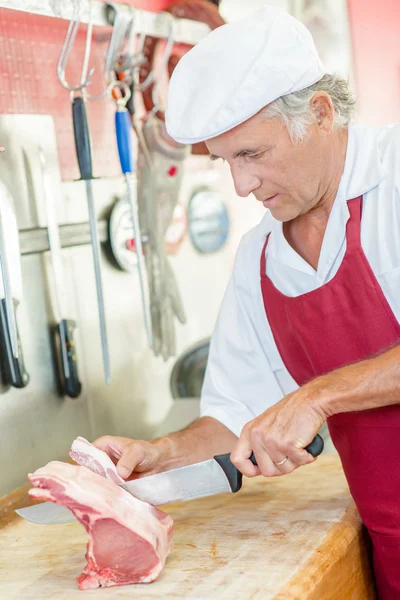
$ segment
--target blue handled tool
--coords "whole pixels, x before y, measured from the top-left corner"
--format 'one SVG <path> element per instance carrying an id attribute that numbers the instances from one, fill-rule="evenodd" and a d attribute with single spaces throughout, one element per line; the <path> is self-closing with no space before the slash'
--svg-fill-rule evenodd
<path id="1" fill-rule="evenodd" d="M 130 116 L 126 106 L 130 94 L 129 89 L 123 98 L 116 101 L 117 108 L 115 118 L 116 134 L 119 157 L 122 171 L 125 176 L 128 191 L 127 196 L 131 211 L 133 231 L 138 264 L 138 269 L 143 312 L 149 347 L 152 347 L 152 331 L 150 309 L 146 292 L 147 286 L 145 265 L 143 253 L 141 232 L 139 223 L 136 186 L 136 178 L 134 166 L 132 142 L 131 140 L 132 132 Z"/>

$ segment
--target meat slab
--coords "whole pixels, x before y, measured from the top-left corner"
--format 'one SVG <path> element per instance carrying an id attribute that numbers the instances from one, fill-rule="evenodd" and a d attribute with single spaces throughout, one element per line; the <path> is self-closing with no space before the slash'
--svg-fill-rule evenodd
<path id="1" fill-rule="evenodd" d="M 167 557 L 173 546 L 173 522 L 170 516 L 154 507 L 135 498 L 112 481 L 85 467 L 54 461 L 28 475 L 33 488 L 28 492 L 32 499 L 55 502 L 69 508 L 84 527 L 89 535 L 86 556 L 87 563 L 82 573 L 78 578 L 78 587 L 83 590 L 137 583 L 148 583 L 154 581 L 163 569 Z"/>
<path id="2" fill-rule="evenodd" d="M 80 465 L 86 467 L 92 471 L 118 484 L 124 483 L 124 481 L 118 474 L 115 465 L 106 453 L 98 449 L 89 442 L 84 437 L 78 437 L 73 441 L 69 454 L 72 459 Z"/>

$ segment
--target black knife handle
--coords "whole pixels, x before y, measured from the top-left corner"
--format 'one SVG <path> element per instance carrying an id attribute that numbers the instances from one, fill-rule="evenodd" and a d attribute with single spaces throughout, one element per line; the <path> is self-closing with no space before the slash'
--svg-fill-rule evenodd
<path id="1" fill-rule="evenodd" d="M 230 454 L 223 454 L 214 456 L 214 460 L 218 463 L 223 470 L 227 478 L 233 493 L 237 492 L 241 489 L 242 485 L 242 474 L 233 464 L 230 460 Z M 252 453 L 251 459 L 254 465 L 255 458 Z"/>
<path id="2" fill-rule="evenodd" d="M 230 454 L 220 455 L 214 456 L 214 460 L 221 466 L 229 482 L 232 492 L 234 493 L 240 490 L 242 486 L 242 473 L 230 462 Z M 324 443 L 322 438 L 318 433 L 313 440 L 305 449 L 314 457 L 319 456 L 322 452 L 324 447 Z M 252 453 L 249 460 L 256 466 L 258 466 L 254 453 Z"/>
<path id="3" fill-rule="evenodd" d="M 324 442 L 322 438 L 319 434 L 317 434 L 309 445 L 305 447 L 305 450 L 309 453 L 314 457 L 315 457 L 319 456 L 322 452 L 324 448 Z"/>
<path id="4" fill-rule="evenodd" d="M 56 331 L 58 336 L 59 354 L 58 354 L 60 363 L 59 368 L 60 386 L 62 394 L 72 398 L 76 398 L 80 395 L 82 387 L 81 383 L 79 379 L 77 357 L 74 336 L 74 331 L 76 327 L 76 321 L 63 319 L 56 327 Z"/>
<path id="5" fill-rule="evenodd" d="M 80 178 L 83 180 L 88 180 L 93 179 L 90 137 L 85 103 L 82 97 L 74 97 L 72 104 L 72 108 L 73 126 L 76 152 L 80 173 Z"/>
<path id="6" fill-rule="evenodd" d="M 0 349 L 4 367 L 5 375 L 8 384 L 17 388 L 22 388 L 28 385 L 30 379 L 25 367 L 21 341 L 17 323 L 16 321 L 17 335 L 18 358 L 15 358 L 12 351 L 11 338 L 7 315 L 5 299 L 3 298 L 0 302 Z"/>

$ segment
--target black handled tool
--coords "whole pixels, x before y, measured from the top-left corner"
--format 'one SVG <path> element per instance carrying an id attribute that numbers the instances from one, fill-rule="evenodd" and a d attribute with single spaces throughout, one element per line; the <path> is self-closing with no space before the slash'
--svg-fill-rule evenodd
<path id="1" fill-rule="evenodd" d="M 80 394 L 82 389 L 82 385 L 79 378 L 78 365 L 74 335 L 74 331 L 76 327 L 76 321 L 69 319 L 62 319 L 57 325 L 55 329 L 55 334 L 58 339 L 59 357 L 59 374 L 61 385 L 61 392 L 66 395 L 72 398 L 77 398 Z"/>
<path id="2" fill-rule="evenodd" d="M 0 303 L 0 338 L 1 352 L 4 369 L 4 373 L 8 383 L 13 386 L 19 388 L 25 387 L 29 382 L 29 376 L 25 368 L 21 343 L 16 318 L 16 306 L 22 294 L 22 278 L 18 232 L 18 227 L 11 195 L 6 187 L 1 182 L 0 189 L 0 269 L 1 285 L 3 289 L 3 296 Z"/>
<path id="3" fill-rule="evenodd" d="M 24 388 L 29 382 L 29 375 L 25 368 L 22 347 L 17 324 L 16 325 L 17 353 L 13 353 L 11 338 L 11 334 L 7 316 L 6 302 L 4 298 L 0 300 L 0 341 L 1 355 L 3 362 L 3 366 L 7 383 L 17 388 Z"/>
<path id="4" fill-rule="evenodd" d="M 231 463 L 229 454 L 215 456 L 214 458 L 223 470 L 229 482 L 232 492 L 236 492 L 240 490 L 242 486 L 242 473 Z M 313 440 L 305 449 L 314 457 L 319 456 L 322 452 L 324 447 L 324 443 L 322 438 L 318 433 Z M 250 457 L 251 462 L 256 466 L 258 466 L 254 452 Z"/>
<path id="5" fill-rule="evenodd" d="M 75 145 L 81 180 L 85 181 L 91 237 L 96 284 L 97 297 L 99 316 L 102 350 L 104 370 L 106 383 L 110 384 L 110 368 L 105 313 L 102 285 L 100 259 L 100 247 L 97 226 L 97 220 L 94 205 L 92 183 L 93 178 L 91 148 L 89 131 L 85 103 L 83 97 L 74 97 L 72 104 L 72 110 Z"/>
<path id="6" fill-rule="evenodd" d="M 67 301 L 64 280 L 60 237 L 51 184 L 48 177 L 46 160 L 43 150 L 39 147 L 39 157 L 42 169 L 42 179 L 47 221 L 47 227 L 52 268 L 55 296 L 54 310 L 57 323 L 56 334 L 59 350 L 57 354 L 59 365 L 58 372 L 59 376 L 61 393 L 70 397 L 75 398 L 81 394 L 81 383 L 79 379 L 76 350 L 73 335 L 76 323 L 65 318 L 67 311 Z"/>

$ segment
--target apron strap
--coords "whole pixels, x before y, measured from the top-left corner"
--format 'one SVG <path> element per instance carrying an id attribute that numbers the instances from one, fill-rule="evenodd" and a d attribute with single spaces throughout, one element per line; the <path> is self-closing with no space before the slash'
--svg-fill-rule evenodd
<path id="1" fill-rule="evenodd" d="M 362 204 L 362 196 L 358 197 L 348 201 L 348 206 L 350 217 L 347 222 L 346 226 L 346 230 L 347 252 L 355 251 L 361 247 L 361 226 Z"/>

